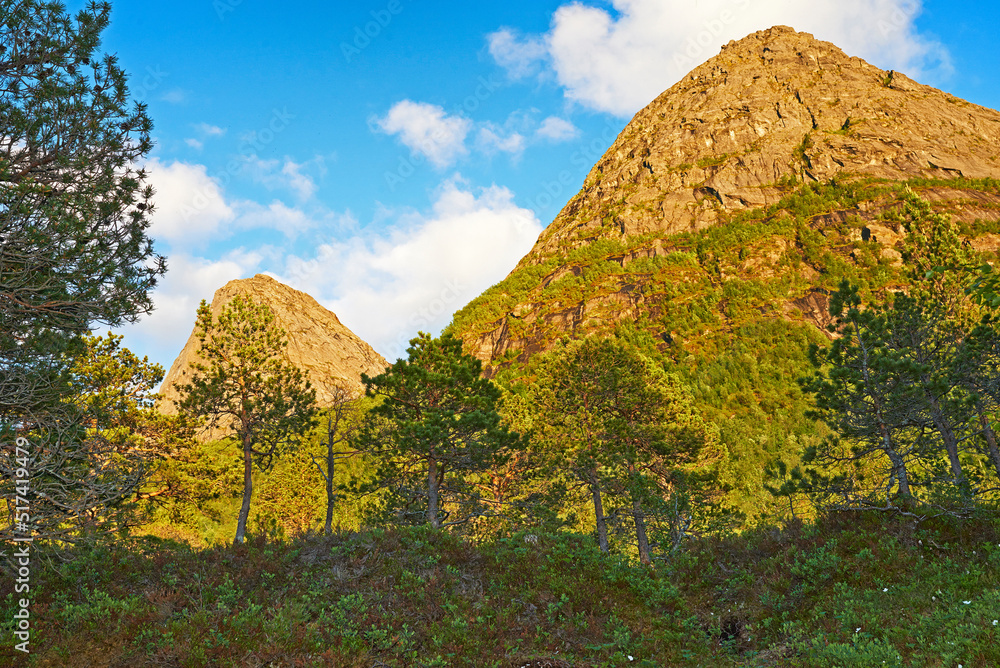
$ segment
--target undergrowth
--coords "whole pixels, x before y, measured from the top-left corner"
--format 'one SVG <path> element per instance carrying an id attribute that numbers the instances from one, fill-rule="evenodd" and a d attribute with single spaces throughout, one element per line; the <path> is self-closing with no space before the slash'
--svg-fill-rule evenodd
<path id="1" fill-rule="evenodd" d="M 919 523 L 901 516 L 838 514 L 814 522 L 763 527 L 728 537 L 690 540 L 680 552 L 645 568 L 619 555 L 601 555 L 589 536 L 570 534 L 513 537 L 476 545 L 454 535 L 418 528 L 301 537 L 288 542 L 256 537 L 243 546 L 199 549 L 147 537 L 109 546 L 81 547 L 35 560 L 32 653 L 26 657 L 6 644 L 0 651 L 2 665 L 75 667 L 124 666 L 742 666 L 1000 666 L 1000 527 L 995 512 L 982 511 L 980 517 L 962 521 L 940 518 Z M 3 620 L 12 620 L 15 603 L 9 576 L 0 589 Z M 10 621 L 3 621 L 3 635 L 11 637 Z"/>

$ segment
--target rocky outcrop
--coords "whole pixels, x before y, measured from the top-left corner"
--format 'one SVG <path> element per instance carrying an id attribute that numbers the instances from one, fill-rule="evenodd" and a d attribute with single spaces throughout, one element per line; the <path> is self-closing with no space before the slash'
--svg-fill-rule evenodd
<path id="1" fill-rule="evenodd" d="M 778 26 L 725 45 L 719 55 L 702 64 L 636 115 L 588 175 L 583 188 L 567 205 L 521 262 L 536 263 L 560 249 L 586 244 L 594 238 L 677 232 L 708 227 L 727 214 L 774 203 L 784 194 L 778 183 L 791 177 L 806 181 L 824 181 L 844 173 L 896 180 L 917 177 L 997 177 L 1000 173 L 1000 114 L 915 82 L 900 73 L 880 69 L 806 33 Z"/>
<path id="2" fill-rule="evenodd" d="M 333 398 L 333 390 L 339 382 L 356 394 L 362 391 L 361 374 L 378 375 L 389 365 L 373 348 L 343 325 L 335 314 L 323 307 L 307 294 L 283 284 L 268 276 L 260 274 L 252 278 L 232 281 L 216 291 L 211 304 L 213 314 L 217 317 L 225 306 L 238 294 L 271 306 L 278 323 L 286 332 L 288 344 L 284 354 L 290 362 L 307 373 L 317 392 L 317 399 L 321 406 L 329 405 Z M 193 331 L 183 349 L 172 365 L 163 382 L 161 410 L 166 413 L 175 413 L 174 400 L 180 397 L 174 383 L 182 383 L 191 370 L 191 363 L 197 360 L 199 345 L 197 333 Z"/>
<path id="3" fill-rule="evenodd" d="M 852 264 L 901 266 L 905 230 L 887 213 L 900 203 L 891 189 L 809 215 L 786 209 L 758 215 L 806 184 L 912 182 L 921 197 L 971 231 L 970 244 L 977 250 L 994 253 L 1000 246 L 1000 188 L 970 179 L 1000 178 L 1000 114 L 915 82 L 900 73 L 880 69 L 806 33 L 778 26 L 730 43 L 637 114 L 587 176 L 581 191 L 573 197 L 507 279 L 457 313 L 453 329 L 464 339 L 467 350 L 487 363 L 487 370 L 550 348 L 559 337 L 612 329 L 618 322 L 638 323 L 665 347 L 684 346 L 686 337 L 700 335 L 679 329 L 726 330 L 751 320 L 777 317 L 825 328 L 830 262 L 817 262 L 802 226 L 822 236 L 823 252 Z M 682 235 L 736 220 L 744 213 L 748 225 L 768 225 L 778 231 L 761 236 L 747 232 L 748 242 L 717 255 Z M 758 293 L 752 305 L 739 296 L 743 283 Z M 786 226 L 769 224 L 783 216 L 791 222 Z M 698 318 L 686 325 L 681 311 Z M 622 250 L 600 251 L 617 244 Z"/>

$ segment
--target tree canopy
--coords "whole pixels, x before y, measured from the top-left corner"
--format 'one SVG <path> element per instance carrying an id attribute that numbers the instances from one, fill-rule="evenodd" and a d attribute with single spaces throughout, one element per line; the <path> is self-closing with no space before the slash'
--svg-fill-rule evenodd
<path id="1" fill-rule="evenodd" d="M 182 395 L 176 406 L 182 413 L 206 420 L 208 426 L 224 437 L 233 439 L 242 450 L 244 467 L 244 489 L 235 542 L 243 543 L 253 490 L 252 475 L 253 465 L 266 471 L 276 456 L 295 444 L 295 440 L 312 426 L 316 414 L 315 393 L 303 372 L 283 358 L 282 353 L 287 344 L 286 332 L 276 323 L 272 310 L 265 304 L 258 304 L 238 294 L 223 309 L 216 320 L 209 304 L 202 300 L 196 325 L 200 346 L 198 354 L 202 361 L 192 364 L 193 372 L 188 382 L 177 385 Z"/>
<path id="2" fill-rule="evenodd" d="M 694 409 L 692 398 L 680 380 L 627 344 L 614 338 L 591 338 L 571 342 L 535 361 L 532 369 L 535 380 L 533 403 L 550 475 L 569 474 L 590 491 L 600 548 L 609 551 L 607 501 L 624 506 L 632 519 L 640 558 L 647 563 L 651 557 L 646 519 L 664 509 L 664 500 L 684 486 L 687 473 L 706 473 L 722 456 L 716 427 L 702 421 Z M 690 520 L 674 516 L 675 523 Z"/>
<path id="3" fill-rule="evenodd" d="M 481 377 L 481 362 L 462 351 L 462 341 L 447 333 L 438 338 L 421 333 L 409 343 L 407 360 L 400 359 L 383 373 L 374 377 L 362 376 L 368 396 L 380 399 L 359 437 L 359 447 L 379 459 L 380 469 L 376 477 L 378 486 L 392 485 L 398 511 L 405 515 L 420 516 L 433 527 L 461 524 L 486 511 L 484 498 L 475 484 L 476 477 L 498 465 L 522 445 L 520 437 L 503 426 L 497 407 L 501 392 L 489 379 Z"/>
<path id="4" fill-rule="evenodd" d="M 75 472 L 91 455 L 84 444 L 83 415 L 69 398 L 74 388 L 71 365 L 84 348 L 82 337 L 98 323 L 114 326 L 133 321 L 152 308 L 148 292 L 165 269 L 164 259 L 155 253 L 148 235 L 153 193 L 142 170 L 134 167 L 152 149 L 151 124 L 144 104 L 130 101 L 126 75 L 113 55 L 99 55 L 100 37 L 109 24 L 110 3 L 94 1 L 72 18 L 61 3 L 21 0 L 0 5 L 0 438 L 9 439 L 14 431 L 30 440 L 35 458 L 30 468 L 39 478 L 69 486 L 78 483 Z M 106 499 L 101 495 L 90 497 L 81 491 L 77 501 L 59 506 L 70 525 L 81 515 L 99 511 Z M 9 469 L 5 454 L 0 467 Z"/>

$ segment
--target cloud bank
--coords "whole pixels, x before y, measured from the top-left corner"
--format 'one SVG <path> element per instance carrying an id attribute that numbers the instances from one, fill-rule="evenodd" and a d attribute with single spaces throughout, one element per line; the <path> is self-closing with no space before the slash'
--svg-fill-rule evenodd
<path id="1" fill-rule="evenodd" d="M 879 67 L 903 71 L 917 79 L 946 77 L 951 71 L 948 53 L 941 44 L 918 32 L 914 22 L 921 10 L 921 0 L 814 0 L 808 3 L 795 0 L 701 0 L 696 3 L 678 0 L 612 0 L 613 11 L 578 2 L 563 5 L 553 14 L 549 31 L 542 35 L 522 35 L 507 27 L 488 35 L 491 56 L 515 79 L 533 76 L 555 79 L 568 99 L 588 108 L 625 117 L 632 115 L 680 79 L 690 69 L 718 53 L 723 44 L 774 25 L 788 25 L 834 43 L 851 55 L 861 56 Z"/>

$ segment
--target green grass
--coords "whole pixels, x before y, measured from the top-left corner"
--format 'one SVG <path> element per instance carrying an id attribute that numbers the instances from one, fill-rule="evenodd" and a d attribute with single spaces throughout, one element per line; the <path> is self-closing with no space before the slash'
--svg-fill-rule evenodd
<path id="1" fill-rule="evenodd" d="M 760 527 L 737 536 L 691 540 L 674 556 L 644 568 L 620 555 L 601 556 L 590 537 L 572 534 L 512 537 L 478 545 L 424 528 L 304 536 L 285 543 L 256 538 L 244 546 L 197 549 L 146 537 L 107 547 L 83 547 L 38 561 L 33 574 L 32 655 L 25 657 L 6 644 L 0 651 L 3 666 L 116 666 L 510 666 L 541 659 L 572 666 L 881 666 L 1000 666 L 1000 592 L 1000 528 L 994 511 L 968 521 L 933 519 L 915 526 L 910 518 L 851 514 L 823 518 L 816 524 Z M 0 586 L 2 620 L 10 620 L 14 610 L 9 577 Z"/>

